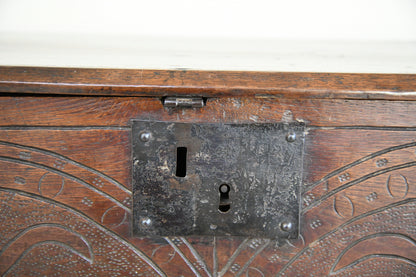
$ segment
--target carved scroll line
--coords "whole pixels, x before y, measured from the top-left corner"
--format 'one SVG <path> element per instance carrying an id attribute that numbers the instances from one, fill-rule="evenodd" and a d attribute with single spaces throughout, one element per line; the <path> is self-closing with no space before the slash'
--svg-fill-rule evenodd
<path id="1" fill-rule="evenodd" d="M 131 210 L 123 205 L 123 204 L 116 199 L 114 198 L 110 195 L 104 192 L 99 190 L 93 186 L 78 178 L 74 176 L 64 172 L 55 169 L 48 166 L 43 165 L 27 161 L 8 157 L 2 156 L 0 156 L 0 161 L 2 161 L 20 164 L 42 169 L 56 174 L 71 180 L 80 184 L 108 199 L 113 202 L 118 206 L 130 213 L 131 213 Z"/>
<path id="2" fill-rule="evenodd" d="M 57 241 L 49 240 L 48 241 L 44 241 L 36 243 L 31 246 L 24 251 L 20 256 L 6 271 L 2 276 L 7 276 L 10 272 L 20 261 L 22 259 L 34 248 L 45 244 L 53 244 L 58 245 L 62 247 L 79 256 L 91 264 L 92 262 L 90 259 L 70 246 L 61 242 Z"/>
<path id="3" fill-rule="evenodd" d="M 109 212 L 115 208 L 119 207 L 118 206 L 115 206 L 108 208 L 103 214 L 101 217 L 101 223 L 105 224 L 104 223 L 105 216 L 109 213 L 107 212 Z M 124 216 L 122 220 L 119 224 L 114 225 L 110 225 L 114 228 L 116 228 L 120 226 L 124 223 L 127 218 L 127 214 L 125 211 Z"/>
<path id="4" fill-rule="evenodd" d="M 313 188 L 319 184 L 344 171 L 366 161 L 381 155 L 394 151 L 416 146 L 416 142 L 411 142 L 413 143 L 409 143 L 401 145 L 390 147 L 373 153 L 359 159 L 353 162 L 335 170 L 325 176 L 319 180 L 308 186 L 308 190 L 312 189 Z"/>
<path id="5" fill-rule="evenodd" d="M 106 227 L 99 224 L 95 221 L 83 213 L 76 210 L 71 207 L 64 204 L 51 199 L 46 198 L 41 196 L 26 192 L 14 189 L 8 188 L 0 187 L 0 191 L 7 193 L 15 193 L 26 197 L 33 198 L 46 203 L 52 204 L 68 211 L 84 219 L 92 224 L 97 228 L 103 232 L 109 235 L 116 240 L 131 250 L 161 276 L 164 277 L 168 277 L 151 259 L 132 244 L 119 236 L 115 233 Z"/>
<path id="6" fill-rule="evenodd" d="M 260 270 L 257 268 L 253 267 L 249 267 L 247 271 L 246 272 L 246 277 L 250 277 L 249 275 L 249 271 L 250 269 L 257 272 L 257 273 L 261 274 L 262 277 L 265 277 L 264 273 Z"/>
<path id="7" fill-rule="evenodd" d="M 371 178 L 387 173 L 393 171 L 397 170 L 411 167 L 416 166 L 416 161 L 412 162 L 406 163 L 391 167 L 376 171 L 349 182 L 341 186 L 336 188 L 324 195 L 319 198 L 315 199 L 315 202 L 311 203 L 310 205 L 306 207 L 302 210 L 302 214 L 314 207 L 318 205 L 323 201 L 337 193 L 343 190 L 360 183 Z"/>
<path id="8" fill-rule="evenodd" d="M 205 272 L 206 272 L 209 277 L 212 277 L 212 275 L 209 271 L 205 262 L 203 259 L 192 245 L 183 237 L 181 237 L 182 242 L 186 245 L 193 255 L 197 260 L 199 262 L 203 265 L 203 268 Z"/>
<path id="9" fill-rule="evenodd" d="M 400 198 L 405 198 L 407 196 L 409 188 L 409 185 L 406 177 L 401 174 L 400 175 L 404 182 L 405 186 L 405 192 L 403 196 Z M 392 195 L 391 187 L 390 183 L 391 175 L 389 175 L 386 182 L 386 188 L 388 192 L 391 197 L 394 197 L 393 193 Z"/>
<path id="10" fill-rule="evenodd" d="M 247 269 L 255 258 L 269 245 L 270 241 L 271 240 L 267 240 L 253 255 L 244 265 L 240 270 L 235 276 L 236 277 L 242 276 L 240 275 L 244 273 L 243 272 L 247 270 Z"/>
<path id="11" fill-rule="evenodd" d="M 62 193 L 65 183 L 64 177 L 63 179 L 61 175 L 62 181 L 61 186 L 58 192 L 53 196 L 50 198 L 54 198 Z M 48 173 L 48 172 L 41 176 L 41 177 L 38 184 L 38 189 L 40 194 L 43 195 L 42 192 L 41 187 L 43 179 L 45 178 Z"/>
<path id="12" fill-rule="evenodd" d="M 330 270 L 330 275 L 332 275 L 337 274 L 337 273 L 342 271 L 348 267 L 355 266 L 353 265 L 357 264 L 362 261 L 364 257 L 374 256 L 379 255 L 386 256 L 386 254 L 375 254 L 367 255 L 357 260 L 338 270 L 334 271 L 335 268 L 339 262 L 345 254 L 346 253 L 356 245 L 363 241 L 374 238 L 381 237 L 391 236 L 403 239 L 409 242 L 415 246 L 416 248 L 416 241 L 410 237 L 402 234 L 394 233 L 384 232 L 382 233 L 378 233 L 369 235 L 361 238 L 348 245 L 337 257 L 334 262 Z M 416 261 L 411 260 L 404 257 L 401 258 L 403 258 L 412 262 L 412 264 L 416 265 Z M 391 255 L 391 256 L 395 256 L 400 257 L 400 256 L 395 255 Z"/>
<path id="13" fill-rule="evenodd" d="M 223 268 L 219 273 L 219 276 L 222 276 L 228 271 L 232 264 L 241 252 L 247 245 L 250 239 L 248 238 L 246 238 L 238 247 L 232 255 L 228 260 L 226 264 Z"/>
<path id="14" fill-rule="evenodd" d="M 170 238 L 166 237 L 165 236 L 165 240 L 175 249 L 176 253 L 178 253 L 188 266 L 197 277 L 202 277 L 195 267 L 194 266 L 187 258 L 181 250 L 174 244 Z"/>
<path id="15" fill-rule="evenodd" d="M 46 243 L 50 243 L 58 245 L 66 249 L 79 256 L 91 264 L 94 262 L 94 254 L 91 245 L 87 239 L 82 235 L 75 231 L 60 224 L 50 223 L 43 223 L 30 226 L 19 233 L 11 239 L 9 241 L 0 251 L 0 257 L 6 252 L 7 252 L 11 245 L 27 234 L 31 231 L 43 231 L 41 229 L 44 227 L 51 227 L 61 229 L 81 240 L 88 249 L 89 257 L 80 252 L 76 250 L 70 245 L 61 240 L 61 241 L 56 240 L 58 239 L 34 242 L 27 250 L 22 252 L 10 266 L 6 273 L 10 271 L 29 251 L 35 247 Z M 13 256 L 14 250 L 13 252 L 13 248 L 9 254 Z M 0 267 L 0 274 L 5 269 Z M 36 238 L 33 239 L 36 241 Z M 2 265 L 5 266 L 5 264 Z"/>
<path id="16" fill-rule="evenodd" d="M 217 247 L 216 236 L 214 236 L 213 239 L 213 275 L 214 277 L 218 277 L 218 262 Z"/>
<path id="17" fill-rule="evenodd" d="M 288 243 L 287 244 L 296 249 L 300 248 L 298 247 L 297 247 L 288 239 L 284 240 Z M 299 234 L 299 238 L 300 238 L 302 242 L 302 246 L 305 246 L 305 240 L 302 234 Z M 294 254 L 298 252 L 296 252 L 291 252 L 291 254 Z"/>
<path id="18" fill-rule="evenodd" d="M 170 256 L 167 261 L 160 263 L 162 265 L 170 263 L 174 258 L 176 254 L 176 251 L 173 250 L 171 255 L 169 252 L 168 256 Z M 159 250 L 165 248 L 163 247 L 168 247 L 168 245 L 161 245 L 157 247 L 152 250 L 152 253 L 151 258 L 155 257 L 156 254 Z"/>
<path id="19" fill-rule="evenodd" d="M 333 205 L 333 209 L 338 216 L 342 218 L 346 218 L 345 217 L 342 212 L 341 214 L 337 207 L 337 197 L 334 197 Z M 347 200 L 349 205 L 350 205 L 351 211 L 351 218 L 354 214 L 354 205 L 351 199 L 347 196 L 343 195 L 342 197 Z"/>
<path id="20" fill-rule="evenodd" d="M 332 275 L 336 274 L 345 270 L 349 267 L 351 267 L 365 260 L 376 257 L 386 258 L 400 260 L 404 261 L 416 267 L 416 261 L 400 256 L 396 255 L 382 254 L 371 254 L 363 257 L 344 267 L 334 272 L 330 272 L 330 275 Z"/>
<path id="21" fill-rule="evenodd" d="M 223 269 L 219 272 L 217 272 L 218 268 L 216 253 L 214 253 L 214 271 L 213 276 L 223 276 L 227 272 L 231 265 L 245 247 L 247 246 L 250 239 L 246 238 L 239 246 L 227 262 Z M 261 253 L 269 244 L 271 240 L 267 240 L 250 258 L 238 272 L 235 276 L 237 277 L 241 275 L 250 265 L 257 255 Z M 209 277 L 213 275 L 209 272 L 205 262 L 204 261 L 190 243 L 184 238 L 180 237 L 181 241 L 186 245 L 191 252 L 195 258 L 203 264 L 204 271 L 206 272 Z M 196 269 L 189 260 L 184 254 L 173 242 L 173 241 L 166 237 L 165 238 L 168 242 L 182 258 L 185 262 L 196 275 L 200 276 Z M 214 237 L 214 251 L 216 251 L 216 242 Z"/>
<path id="22" fill-rule="evenodd" d="M 413 202 L 416 200 L 416 198 L 409 198 L 398 202 L 392 203 L 386 206 L 364 213 L 353 218 L 347 221 L 335 228 L 329 232 L 316 239 L 315 241 L 319 241 L 336 232 L 352 222 L 359 220 L 363 218 L 383 211 L 394 207 Z M 309 249 L 309 246 L 306 246 L 288 261 L 276 275 L 276 276 L 280 276 L 282 272 L 283 272 L 299 257 L 306 251 Z"/>
<path id="23" fill-rule="evenodd" d="M 21 237 L 30 231 L 38 228 L 45 227 L 53 227 L 60 228 L 64 230 L 74 234 L 82 240 L 88 248 L 89 252 L 91 258 L 85 258 L 91 263 L 93 263 L 94 259 L 94 254 L 92 250 L 91 245 L 87 239 L 82 235 L 75 231 L 67 227 L 60 224 L 52 223 L 42 223 L 40 224 L 32 225 L 25 229 L 20 232 L 10 240 L 9 241 L 0 251 L 0 256 L 7 250 L 9 246 L 19 239 Z"/>
<path id="24" fill-rule="evenodd" d="M 67 163 L 72 164 L 79 167 L 91 172 L 101 177 L 119 188 L 130 195 L 131 195 L 131 191 L 125 187 L 120 183 L 114 179 L 108 176 L 103 173 L 85 165 L 84 165 L 58 153 L 47 150 L 34 147 L 17 144 L 4 141 L 0 141 L 0 145 L 3 145 L 31 151 L 40 153 L 46 155 L 47 155 L 66 161 Z"/>

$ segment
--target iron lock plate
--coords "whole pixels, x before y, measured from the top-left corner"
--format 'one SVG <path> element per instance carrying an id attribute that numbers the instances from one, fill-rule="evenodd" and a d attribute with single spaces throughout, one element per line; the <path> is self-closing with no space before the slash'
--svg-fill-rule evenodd
<path id="1" fill-rule="evenodd" d="M 164 236 L 236 236 L 261 237 L 273 239 L 286 238 L 297 238 L 299 232 L 300 188 L 302 177 L 304 133 L 305 126 L 301 123 L 233 124 L 210 124 L 159 122 L 132 120 L 133 166 L 133 235 L 151 237 Z"/>

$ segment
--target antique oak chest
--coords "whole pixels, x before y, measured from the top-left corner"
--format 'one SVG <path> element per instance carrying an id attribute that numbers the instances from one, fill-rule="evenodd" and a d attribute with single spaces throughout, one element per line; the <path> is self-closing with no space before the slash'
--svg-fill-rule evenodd
<path id="1" fill-rule="evenodd" d="M 98 68 L 1 66 L 0 75 L 0 276 L 221 276 L 416 276 L 416 74 L 328 73 L 168 69 L 102 69 Z"/>

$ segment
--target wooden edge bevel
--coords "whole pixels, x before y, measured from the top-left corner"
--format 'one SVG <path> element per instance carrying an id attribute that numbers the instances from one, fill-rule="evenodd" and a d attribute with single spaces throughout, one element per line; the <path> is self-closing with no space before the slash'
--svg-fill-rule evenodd
<path id="1" fill-rule="evenodd" d="M 348 73 L 313 73 L 291 72 L 261 72 L 239 71 L 198 71 L 181 69 L 175 70 L 106 69 L 68 68 L 42 67 L 22 67 L 0 66 L 0 93 L 9 93 L 67 95 L 112 96 L 145 96 L 152 97 L 175 96 L 228 97 L 251 97 L 305 99 L 325 99 L 406 100 L 416 100 L 416 74 L 370 74 Z"/>

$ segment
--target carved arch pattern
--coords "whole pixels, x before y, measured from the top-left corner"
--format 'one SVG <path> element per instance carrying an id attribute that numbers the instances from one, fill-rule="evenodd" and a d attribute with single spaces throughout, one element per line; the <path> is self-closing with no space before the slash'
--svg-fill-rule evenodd
<path id="1" fill-rule="evenodd" d="M 2 141 L 0 145 L 0 206 L 0 272 L 2 276 L 43 275 L 55 275 L 60 276 L 70 273 L 83 276 L 105 274 L 116 276 L 315 276 L 329 275 L 340 276 L 356 275 L 385 276 L 394 275 L 409 276 L 416 275 L 416 188 L 415 157 L 416 143 L 408 143 L 380 150 L 329 173 L 319 181 L 303 186 L 302 236 L 281 246 L 271 240 L 242 238 L 195 238 L 173 237 L 156 240 L 134 238 L 130 236 L 131 191 L 114 179 L 96 170 L 62 155 L 43 149 Z"/>

